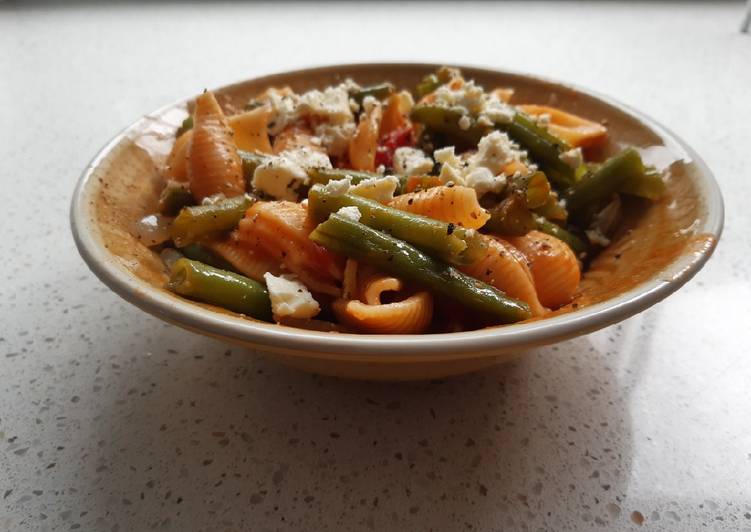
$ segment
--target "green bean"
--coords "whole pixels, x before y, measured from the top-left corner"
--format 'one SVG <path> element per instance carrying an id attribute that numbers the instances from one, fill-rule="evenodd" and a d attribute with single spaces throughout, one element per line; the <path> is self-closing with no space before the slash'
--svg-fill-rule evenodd
<path id="1" fill-rule="evenodd" d="M 192 115 L 184 119 L 181 125 L 177 130 L 175 134 L 176 137 L 180 137 L 184 133 L 193 128 L 193 119 Z"/>
<path id="2" fill-rule="evenodd" d="M 504 293 L 433 258 L 407 243 L 338 214 L 333 214 L 327 221 L 322 223 L 311 233 L 310 238 L 319 244 L 334 252 L 366 263 L 386 272 L 421 285 L 434 292 L 450 298 L 474 310 L 494 317 L 503 323 L 511 323 L 529 318 L 531 314 L 527 304 L 508 297 Z"/>
<path id="3" fill-rule="evenodd" d="M 169 216 L 174 216 L 178 214 L 182 208 L 193 203 L 193 198 L 187 183 L 180 182 L 169 180 L 160 194 L 159 203 L 159 209 L 162 214 Z"/>
<path id="4" fill-rule="evenodd" d="M 183 255 L 189 259 L 201 262 L 217 268 L 230 271 L 234 270 L 232 264 L 227 261 L 210 249 L 203 245 L 198 243 L 193 243 L 181 248 L 180 251 Z"/>
<path id="5" fill-rule="evenodd" d="M 510 177 L 510 185 L 512 189 L 524 192 L 526 199 L 526 206 L 530 209 L 541 207 L 548 201 L 551 191 L 550 183 L 544 173 L 545 172 L 537 171 L 531 174 Z"/>
<path id="6" fill-rule="evenodd" d="M 237 150 L 242 162 L 243 174 L 246 184 L 246 190 L 250 191 L 253 177 L 256 168 L 268 159 L 267 155 L 239 150 Z"/>
<path id="7" fill-rule="evenodd" d="M 647 172 L 639 154 L 634 148 L 628 148 L 604 162 L 600 167 L 586 176 L 565 194 L 567 208 L 572 218 L 585 227 L 593 215 L 601 207 L 630 180 L 636 180 L 643 179 Z"/>
<path id="8" fill-rule="evenodd" d="M 554 221 L 559 222 L 566 222 L 568 218 L 568 210 L 560 203 L 556 193 L 551 193 L 548 197 L 545 203 L 532 210 L 537 214 Z"/>
<path id="9" fill-rule="evenodd" d="M 429 74 L 422 79 L 420 83 L 416 86 L 415 93 L 419 99 L 426 95 L 431 93 L 437 89 L 442 83 L 436 74 Z"/>
<path id="10" fill-rule="evenodd" d="M 525 194 L 521 191 L 514 192 L 489 211 L 491 217 L 487 222 L 483 229 L 503 236 L 523 236 L 536 227 L 534 216 L 529 209 L 525 198 Z"/>
<path id="11" fill-rule="evenodd" d="M 204 237 L 218 232 L 230 230 L 236 226 L 254 201 L 252 197 L 244 195 L 220 201 L 216 203 L 183 208 L 173 222 L 171 229 L 171 236 L 176 246 L 181 247 L 194 242 Z"/>
<path id="12" fill-rule="evenodd" d="M 350 194 L 329 194 L 322 185 L 314 185 L 308 195 L 308 212 L 316 222 L 321 222 L 343 207 L 355 206 L 361 214 L 360 222 L 375 229 L 385 231 L 394 236 L 410 243 L 428 253 L 454 264 L 468 264 L 482 257 L 485 251 L 485 245 L 481 236 L 476 232 L 423 216 L 399 210 L 369 199 Z"/>
<path id="13" fill-rule="evenodd" d="M 368 179 L 379 178 L 384 176 L 375 172 L 360 171 L 337 168 L 312 168 L 307 171 L 309 179 L 310 185 L 321 184 L 325 184 L 329 182 L 344 179 L 349 176 L 353 185 L 356 185 Z M 407 177 L 403 176 L 396 176 L 399 181 L 399 185 L 396 192 L 399 193 L 403 192 L 406 185 Z"/>
<path id="14" fill-rule="evenodd" d="M 568 230 L 552 222 L 541 216 L 535 216 L 536 227 L 538 230 L 550 235 L 556 237 L 566 243 L 574 251 L 577 256 L 590 252 L 590 247 L 587 242 Z"/>
<path id="15" fill-rule="evenodd" d="M 192 299 L 217 306 L 262 320 L 271 321 L 272 314 L 269 296 L 265 286 L 253 280 L 238 274 L 216 268 L 197 261 L 181 258 L 172 267 L 170 279 L 167 286 L 171 291 Z"/>
<path id="16" fill-rule="evenodd" d="M 460 107 L 446 107 L 429 104 L 419 104 L 414 106 L 409 117 L 414 121 L 424 124 L 427 129 L 446 135 L 446 140 L 462 147 L 475 147 L 483 136 L 489 132 L 492 128 L 480 125 L 474 118 L 468 117 L 470 122 L 469 127 L 463 129 L 458 125 L 461 118 L 468 115 L 466 110 Z"/>
<path id="17" fill-rule="evenodd" d="M 546 130 L 540 127 L 531 119 L 522 113 L 517 112 L 510 123 L 495 123 L 495 128 L 505 131 L 511 139 L 518 143 L 545 172 L 547 177 L 560 187 L 567 188 L 573 185 L 585 170 L 584 166 L 574 169 L 559 157 L 570 148 L 564 141 L 552 135 Z M 446 107 L 429 104 L 419 104 L 414 107 L 410 116 L 412 120 L 424 124 L 428 129 L 445 135 L 447 140 L 464 147 L 477 145 L 481 138 L 493 128 L 480 125 L 473 117 L 469 117 L 469 126 L 463 130 L 459 125 L 459 120 L 467 114 L 465 109 L 458 107 Z"/>
<path id="18" fill-rule="evenodd" d="M 501 129 L 506 131 L 511 139 L 518 143 L 528 154 L 545 172 L 547 177 L 560 187 L 565 188 L 572 186 L 585 170 L 582 166 L 575 169 L 570 166 L 560 158 L 561 154 L 571 149 L 564 141 L 552 135 L 545 129 L 537 125 L 533 120 L 523 113 L 517 112 L 510 123 L 496 125 Z"/>
<path id="19" fill-rule="evenodd" d="M 395 88 L 393 84 L 387 82 L 363 87 L 359 90 L 355 91 L 351 96 L 358 104 L 362 103 L 365 97 L 371 96 L 378 100 L 382 100 L 389 96 L 394 92 Z"/>
<path id="20" fill-rule="evenodd" d="M 619 192 L 647 199 L 654 201 L 660 198 L 664 194 L 665 188 L 665 184 L 660 173 L 653 168 L 648 167 L 643 175 L 633 176 L 626 179 L 621 186 Z"/>

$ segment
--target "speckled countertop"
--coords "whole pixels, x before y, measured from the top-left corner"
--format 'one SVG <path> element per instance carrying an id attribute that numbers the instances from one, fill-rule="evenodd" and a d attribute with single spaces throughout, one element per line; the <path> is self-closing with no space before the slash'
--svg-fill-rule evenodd
<path id="1" fill-rule="evenodd" d="M 0 177 L 3 192 L 3 281 L 0 285 L 0 530 L 189 531 L 370 529 L 381 530 L 751 530 L 751 333 L 750 239 L 751 38 L 738 34 L 742 3 L 553 3 L 549 4 L 409 5 L 400 3 L 315 5 L 75 5 L 62 7 L 0 5 Z M 718 177 L 726 198 L 726 231 L 714 258 L 689 285 L 649 311 L 598 333 L 529 353 L 515 363 L 478 374 L 437 382 L 398 385 L 349 382 L 297 373 L 252 354 L 169 326 L 123 302 L 94 278 L 77 255 L 68 229 L 67 210 L 75 180 L 91 157 L 114 134 L 143 113 L 204 88 L 264 73 L 313 64 L 402 58 L 478 64 L 533 72 L 581 84 L 615 97 L 657 118 L 695 146 Z"/>

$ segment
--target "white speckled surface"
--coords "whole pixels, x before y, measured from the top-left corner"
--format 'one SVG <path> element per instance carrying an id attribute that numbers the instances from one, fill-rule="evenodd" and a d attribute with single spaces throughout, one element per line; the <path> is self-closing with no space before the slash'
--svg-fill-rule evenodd
<path id="1" fill-rule="evenodd" d="M 64 8 L 0 4 L 0 180 L 4 194 L 4 280 L 0 289 L 0 530 L 274 530 L 278 529 L 477 530 L 628 530 L 642 528 L 653 530 L 751 530 L 751 360 L 750 209 L 751 38 L 738 33 L 743 3 L 553 3 L 549 4 L 407 5 L 400 3 L 314 5 L 76 5 Z M 713 260 L 687 287 L 646 313 L 592 335 L 531 353 L 514 364 L 449 381 L 404 385 L 374 385 L 308 376 L 159 322 L 110 294 L 87 270 L 75 252 L 66 214 L 74 182 L 90 158 L 111 136 L 145 112 L 203 88 L 273 71 L 322 63 L 401 59 L 473 63 L 532 72 L 581 84 L 613 96 L 657 118 L 697 148 L 718 177 L 726 198 L 726 230 Z"/>

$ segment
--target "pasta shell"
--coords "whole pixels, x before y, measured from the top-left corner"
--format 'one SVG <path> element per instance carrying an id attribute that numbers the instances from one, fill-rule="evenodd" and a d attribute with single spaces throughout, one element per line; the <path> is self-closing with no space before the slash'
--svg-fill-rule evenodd
<path id="1" fill-rule="evenodd" d="M 527 264 L 526 257 L 510 244 L 499 238 L 489 236 L 485 238 L 487 245 L 487 252 L 483 258 L 472 264 L 461 268 L 463 272 L 502 291 L 511 297 L 527 303 L 530 307 L 533 316 L 542 316 L 546 312 L 539 300 L 532 274 Z"/>
<path id="2" fill-rule="evenodd" d="M 545 113 L 551 117 L 548 129 L 552 134 L 562 139 L 573 147 L 589 147 L 602 144 L 607 139 L 607 129 L 602 125 L 579 116 L 550 106 L 528 104 L 518 106 L 522 111 L 532 116 L 539 116 Z"/>
<path id="3" fill-rule="evenodd" d="M 392 200 L 389 205 L 400 210 L 422 215 L 435 219 L 461 226 L 470 229 L 477 229 L 483 226 L 491 216 L 479 204 L 476 193 L 472 188 L 460 186 L 439 186 L 424 190 L 401 195 Z"/>
<path id="4" fill-rule="evenodd" d="M 509 238 L 509 242 L 514 246 L 527 258 L 540 302 L 550 308 L 556 308 L 571 301 L 578 288 L 581 274 L 578 262 L 574 253 L 569 246 L 557 238 L 533 229 L 526 236 Z"/>
<path id="5" fill-rule="evenodd" d="M 232 265 L 236 270 L 244 275 L 257 281 L 263 282 L 263 274 L 269 272 L 275 275 L 279 275 L 281 271 L 279 263 L 258 247 L 254 247 L 238 240 L 235 233 L 230 238 L 204 243 L 207 247 L 216 253 Z"/>
<path id="6" fill-rule="evenodd" d="M 189 151 L 188 173 L 191 191 L 197 202 L 204 198 L 222 192 L 229 198 L 244 193 L 244 184 L 241 161 L 233 137 L 233 133 L 214 95 L 207 91 L 197 98 L 195 107 L 193 135 Z"/>
<path id="7" fill-rule="evenodd" d="M 412 125 L 409 116 L 413 103 L 411 95 L 406 91 L 392 94 L 387 100 L 383 112 L 383 117 L 380 126 L 380 136 L 386 135 L 397 129 L 403 128 Z"/>
<path id="8" fill-rule="evenodd" d="M 238 149 L 246 151 L 252 151 L 264 153 L 271 153 L 272 149 L 268 132 L 268 122 L 271 111 L 269 106 L 265 105 L 243 113 L 228 117 L 228 122 L 234 133 L 234 140 Z"/>
<path id="9" fill-rule="evenodd" d="M 189 150 L 192 138 L 192 131 L 187 131 L 177 138 L 167 159 L 164 172 L 165 179 L 181 182 L 188 182 L 188 170 Z"/>
<path id="10" fill-rule="evenodd" d="M 355 133 L 350 141 L 349 148 L 349 153 L 350 165 L 353 169 L 358 170 L 372 171 L 375 170 L 375 159 L 378 142 L 380 125 L 382 118 L 382 105 L 378 102 L 362 113 Z"/>
<path id="11" fill-rule="evenodd" d="M 295 124 L 288 127 L 282 131 L 275 137 L 273 147 L 273 153 L 277 154 L 283 151 L 296 150 L 303 148 L 309 148 L 314 151 L 326 153 L 325 149 L 321 144 L 320 139 L 314 135 L 307 127 Z"/>
<path id="12" fill-rule="evenodd" d="M 370 305 L 356 300 L 338 300 L 333 303 L 332 308 L 339 321 L 360 331 L 378 334 L 418 334 L 424 332 L 431 323 L 433 311 L 433 305 L 432 296 L 427 292 L 419 292 L 403 300 L 387 304 Z"/>
<path id="13" fill-rule="evenodd" d="M 340 283 L 343 276 L 343 260 L 308 238 L 312 228 L 308 219 L 307 210 L 303 204 L 285 201 L 259 202 L 251 207 L 239 224 L 238 233 L 238 240 L 253 248 L 258 247 L 279 264 L 283 270 L 297 274 L 301 281 L 314 292 L 333 295 L 339 297 L 341 293 Z"/>

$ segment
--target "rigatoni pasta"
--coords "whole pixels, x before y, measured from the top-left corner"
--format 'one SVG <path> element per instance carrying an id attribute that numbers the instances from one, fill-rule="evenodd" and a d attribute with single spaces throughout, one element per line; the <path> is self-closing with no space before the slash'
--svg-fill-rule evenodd
<path id="1" fill-rule="evenodd" d="M 437 333 L 538 319 L 573 301 L 588 263 L 616 232 L 623 203 L 658 199 L 664 187 L 660 173 L 644 165 L 637 150 L 629 147 L 605 161 L 596 158 L 608 144 L 608 129 L 596 120 L 536 102 L 516 102 L 513 87 L 484 88 L 450 67 L 426 76 L 413 91 L 387 82 L 362 87 L 352 80 L 298 94 L 287 87 L 270 87 L 250 100 L 243 112 L 226 115 L 211 91 L 197 96 L 193 113 L 177 134 L 163 171 L 165 183 L 157 219 L 163 237 L 149 241 L 168 257 L 169 289 L 182 296 L 229 309 L 252 318 L 326 331 L 395 334 Z"/>

